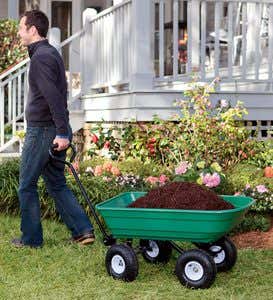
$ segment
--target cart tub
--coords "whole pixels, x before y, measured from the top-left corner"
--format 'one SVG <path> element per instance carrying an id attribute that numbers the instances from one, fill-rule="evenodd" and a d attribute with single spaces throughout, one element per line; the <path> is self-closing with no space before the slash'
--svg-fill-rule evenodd
<path id="1" fill-rule="evenodd" d="M 228 233 L 236 225 L 241 221 L 249 206 L 253 204 L 254 200 L 252 198 L 243 196 L 231 196 L 223 195 L 222 198 L 226 201 L 230 202 L 235 207 L 234 209 L 213 211 L 203 210 L 191 210 L 144 208 L 128 208 L 127 206 L 138 198 L 146 194 L 145 192 L 127 192 L 116 196 L 95 206 L 104 219 L 107 226 L 114 238 L 134 238 L 156 240 L 180 240 L 194 242 L 214 242 Z"/>

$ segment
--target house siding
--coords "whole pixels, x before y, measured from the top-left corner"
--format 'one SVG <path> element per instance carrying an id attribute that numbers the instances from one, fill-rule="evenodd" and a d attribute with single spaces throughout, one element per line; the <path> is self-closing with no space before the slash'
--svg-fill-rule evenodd
<path id="1" fill-rule="evenodd" d="M 7 18 L 8 14 L 8 0 L 1 0 L 0 3 L 0 18 Z"/>

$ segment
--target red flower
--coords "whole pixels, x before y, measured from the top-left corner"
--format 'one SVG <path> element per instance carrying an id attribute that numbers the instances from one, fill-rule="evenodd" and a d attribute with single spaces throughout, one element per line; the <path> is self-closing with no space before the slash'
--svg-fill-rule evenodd
<path id="1" fill-rule="evenodd" d="M 98 138 L 96 134 L 92 134 L 92 138 L 91 138 L 93 143 L 95 143 L 95 145 L 98 141 Z"/>
<path id="2" fill-rule="evenodd" d="M 106 141 L 103 147 L 104 148 L 109 149 L 110 147 L 110 142 L 108 141 Z"/>
<path id="3" fill-rule="evenodd" d="M 156 138 L 154 136 L 152 139 L 151 137 L 148 141 L 149 144 L 154 144 L 156 142 Z"/>

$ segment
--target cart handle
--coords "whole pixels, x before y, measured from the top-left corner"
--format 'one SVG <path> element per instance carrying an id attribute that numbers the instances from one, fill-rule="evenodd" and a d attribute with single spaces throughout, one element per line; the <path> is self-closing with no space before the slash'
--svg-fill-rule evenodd
<path id="1" fill-rule="evenodd" d="M 75 158 L 76 154 L 76 151 L 75 146 L 70 143 L 68 147 L 72 149 L 72 155 L 69 161 L 64 160 L 54 155 L 54 151 L 56 154 L 56 150 L 55 150 L 58 146 L 58 144 L 54 144 L 50 147 L 49 152 L 50 157 L 54 160 L 58 161 L 68 166 L 69 167 L 84 198 L 88 204 L 91 211 L 98 225 L 100 230 L 103 235 L 103 241 L 106 246 L 108 246 L 112 245 L 116 242 L 115 237 L 114 239 L 112 235 L 108 235 L 106 231 L 95 210 L 95 208 L 88 196 L 85 189 L 82 184 L 72 163 Z"/>
<path id="2" fill-rule="evenodd" d="M 76 154 L 76 149 L 74 145 L 70 143 L 67 149 L 71 148 L 72 152 L 72 154 L 70 158 L 69 162 L 66 161 L 62 159 L 55 155 L 56 151 L 55 149 L 58 148 L 58 144 L 55 144 L 51 145 L 51 146 L 49 150 L 49 154 L 51 158 L 55 160 L 63 163 L 69 165 L 69 163 L 71 163 L 75 160 Z"/>

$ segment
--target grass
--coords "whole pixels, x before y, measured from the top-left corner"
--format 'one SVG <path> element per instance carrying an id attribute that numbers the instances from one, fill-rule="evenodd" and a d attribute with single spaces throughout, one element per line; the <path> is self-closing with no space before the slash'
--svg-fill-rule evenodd
<path id="1" fill-rule="evenodd" d="M 43 221 L 45 244 L 42 249 L 15 249 L 10 244 L 10 238 L 18 236 L 20 219 L 16 218 L 0 215 L 0 299 L 93 299 L 190 299 L 216 299 L 241 299 L 272 299 L 273 291 L 273 250 L 260 251 L 248 250 L 239 251 L 238 261 L 233 270 L 227 273 L 219 273 L 213 286 L 207 290 L 191 290 L 183 287 L 173 273 L 177 255 L 175 252 L 170 262 L 164 266 L 147 264 L 139 254 L 139 275 L 133 283 L 127 283 L 115 280 L 108 276 L 104 264 L 106 250 L 101 241 L 101 237 L 98 233 L 96 243 L 89 247 L 83 247 L 67 243 L 68 233 L 63 225 L 56 222 L 48 221 Z"/>

